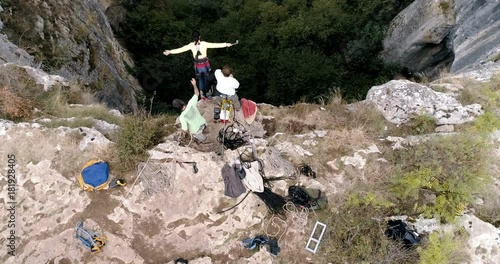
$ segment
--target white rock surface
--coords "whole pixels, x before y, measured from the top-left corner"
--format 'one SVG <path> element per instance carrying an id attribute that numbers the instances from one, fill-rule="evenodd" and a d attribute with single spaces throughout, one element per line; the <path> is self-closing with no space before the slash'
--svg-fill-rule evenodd
<path id="1" fill-rule="evenodd" d="M 468 250 L 472 260 L 471 264 L 495 264 L 499 263 L 500 257 L 500 228 L 495 228 L 494 226 L 479 219 L 473 215 L 464 215 L 461 219 L 462 225 L 469 234 L 468 242 L 469 246 Z"/>
<path id="2" fill-rule="evenodd" d="M 406 80 L 394 80 L 382 85 L 372 87 L 367 94 L 366 100 L 372 101 L 376 106 L 378 110 L 382 112 L 385 118 L 389 121 L 396 124 L 401 124 L 409 121 L 413 115 L 421 115 L 425 114 L 435 117 L 437 125 L 452 124 L 462 124 L 468 122 L 473 121 L 475 117 L 483 113 L 481 105 L 475 104 L 463 106 L 451 95 L 433 91 L 433 90 L 425 86 Z"/>
<path id="3" fill-rule="evenodd" d="M 381 153 L 376 145 L 372 145 L 365 149 L 359 150 L 354 153 L 353 156 L 347 156 L 341 157 L 341 161 L 346 165 L 350 165 L 355 167 L 360 170 L 361 170 L 365 167 L 366 163 L 366 155 L 374 153 Z M 332 166 L 336 166 L 333 164 L 329 165 Z"/>

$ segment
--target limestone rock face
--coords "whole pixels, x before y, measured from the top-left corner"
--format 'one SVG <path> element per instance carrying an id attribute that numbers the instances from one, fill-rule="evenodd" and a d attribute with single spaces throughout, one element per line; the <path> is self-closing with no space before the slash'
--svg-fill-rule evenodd
<path id="1" fill-rule="evenodd" d="M 429 66 L 437 64 L 454 56 L 447 45 L 446 38 L 455 24 L 455 18 L 452 8 L 444 9 L 440 7 L 440 2 L 431 0 L 419 0 L 415 1 L 394 18 L 384 40 L 384 49 L 382 56 L 386 61 L 395 62 L 407 67 L 414 71 L 419 71 L 423 70 Z"/>
<path id="2" fill-rule="evenodd" d="M 387 61 L 394 62 L 407 67 L 414 71 L 430 71 L 445 66 L 451 66 L 451 72 L 453 73 L 469 67 L 474 67 L 488 60 L 500 51 L 500 35 L 496 32 L 500 32 L 500 2 L 496 0 L 470 1 L 464 0 L 446 1 L 424 0 L 416 0 L 404 10 L 392 21 L 384 42 L 383 58 Z"/>
<path id="3" fill-rule="evenodd" d="M 454 0 L 454 8 L 456 15 L 456 25 L 453 30 L 451 39 L 455 58 L 451 67 L 452 73 L 474 66 L 488 59 L 494 54 L 500 53 L 500 25 L 500 2 L 496 0 L 470 1 L 466 0 Z"/>
<path id="4" fill-rule="evenodd" d="M 372 87 L 367 94 L 367 99 L 374 102 L 378 110 L 382 112 L 385 118 L 389 121 L 396 124 L 401 124 L 409 121 L 412 115 L 421 115 L 425 114 L 435 117 L 437 125 L 452 124 L 460 124 L 471 121 L 477 116 L 483 113 L 480 104 L 475 104 L 462 106 L 455 98 L 448 94 L 436 92 L 425 86 L 405 80 L 394 80 L 382 85 Z"/>
<path id="5" fill-rule="evenodd" d="M 116 40 L 104 11 L 105 6 L 109 6 L 106 1 L 67 1 L 45 0 L 26 3 L 19 1 L 11 1 L 7 3 L 2 3 L 3 10 L 0 14 L 3 26 L 0 36 L 0 63 L 12 62 L 24 66 L 36 67 L 33 62 L 33 55 L 41 64 L 41 68 L 51 74 L 55 74 L 72 81 L 77 81 L 94 92 L 97 99 L 112 108 L 125 112 L 133 112 L 137 110 L 137 105 L 134 93 L 140 89 L 139 83 L 125 69 L 126 65 L 133 65 L 132 60 Z"/>

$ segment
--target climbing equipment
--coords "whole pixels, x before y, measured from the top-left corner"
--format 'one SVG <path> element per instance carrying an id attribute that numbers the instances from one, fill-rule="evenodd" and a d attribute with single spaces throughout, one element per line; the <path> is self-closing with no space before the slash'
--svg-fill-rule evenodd
<path id="1" fill-rule="evenodd" d="M 76 236 L 82 243 L 85 247 L 89 248 L 92 253 L 96 253 L 101 251 L 101 248 L 105 246 L 107 238 L 104 236 L 97 233 L 91 233 L 83 228 L 83 221 L 79 221 L 76 226 Z"/>
<path id="2" fill-rule="evenodd" d="M 220 122 L 226 123 L 231 121 L 234 117 L 234 113 L 233 102 L 225 96 L 224 96 L 221 103 L 220 116 Z"/>
<path id="3" fill-rule="evenodd" d="M 305 164 L 298 167 L 298 170 L 300 173 L 301 174 L 308 177 L 316 178 L 316 174 L 309 165 Z"/>
<path id="4" fill-rule="evenodd" d="M 268 253 L 269 251 L 272 256 L 277 256 L 280 251 L 280 249 L 278 245 L 278 241 L 274 239 L 271 239 L 266 236 L 260 235 L 259 235 L 254 238 L 247 238 L 242 240 L 242 245 L 246 248 L 252 250 L 259 246 L 259 250 L 261 246 L 268 245 Z"/>
<path id="5" fill-rule="evenodd" d="M 115 188 L 119 186 L 123 187 L 124 186 L 126 185 L 126 181 L 123 179 L 116 179 L 112 180 L 109 184 L 109 188 Z"/>
<path id="6" fill-rule="evenodd" d="M 244 145 L 248 142 L 245 134 L 244 127 L 236 121 L 230 125 L 221 129 L 218 134 L 217 140 L 222 145 L 224 149 L 229 149 L 234 150 Z"/>

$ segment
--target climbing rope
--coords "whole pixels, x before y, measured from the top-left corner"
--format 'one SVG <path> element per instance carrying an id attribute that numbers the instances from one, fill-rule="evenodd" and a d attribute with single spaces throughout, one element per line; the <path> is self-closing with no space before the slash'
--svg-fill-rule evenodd
<path id="1" fill-rule="evenodd" d="M 137 172 L 142 171 L 138 175 L 141 179 L 141 184 L 143 185 L 144 191 L 150 197 L 154 195 L 164 191 L 171 186 L 171 178 L 176 176 L 176 161 L 174 157 L 171 163 L 170 169 L 166 166 L 167 160 L 162 164 L 153 164 L 139 163 L 137 166 Z"/>
<path id="2" fill-rule="evenodd" d="M 290 230 L 302 230 L 307 223 L 309 214 L 309 209 L 305 208 L 299 208 L 295 206 L 292 202 L 288 202 L 283 205 L 283 209 L 286 213 L 287 217 L 288 218 L 284 219 L 277 215 L 273 215 L 269 221 L 264 229 L 261 226 L 261 231 L 263 231 L 267 236 L 272 237 L 276 237 L 278 242 L 279 242 L 284 235 Z M 270 228 L 274 227 L 278 229 L 275 233 L 271 233 Z M 282 232 L 283 227 L 284 231 Z"/>
<path id="3" fill-rule="evenodd" d="M 282 158 L 280 151 L 273 147 L 267 147 L 265 153 L 265 159 L 270 166 L 272 170 L 278 170 L 282 169 L 286 175 L 290 175 L 289 177 L 293 179 L 296 175 L 296 171 L 293 166 L 290 162 Z"/>

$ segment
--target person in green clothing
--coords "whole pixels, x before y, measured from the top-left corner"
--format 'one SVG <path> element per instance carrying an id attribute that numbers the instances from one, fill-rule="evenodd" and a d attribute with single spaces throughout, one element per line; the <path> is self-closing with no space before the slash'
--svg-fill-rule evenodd
<path id="1" fill-rule="evenodd" d="M 210 63 L 207 56 L 207 48 L 219 48 L 230 47 L 233 45 L 230 43 L 213 43 L 201 41 L 201 34 L 196 30 L 193 34 L 193 41 L 186 45 L 180 48 L 170 50 L 166 50 L 162 53 L 166 56 L 173 54 L 177 54 L 191 50 L 194 60 L 194 67 L 196 75 L 198 79 L 199 87 L 202 93 L 202 100 L 209 98 L 206 93 L 208 90 L 208 86 L 206 82 L 209 73 L 211 69 L 210 67 Z"/>
<path id="2" fill-rule="evenodd" d="M 206 141 L 206 136 L 202 133 L 206 126 L 206 121 L 200 113 L 197 107 L 197 104 L 199 96 L 199 92 L 196 84 L 196 80 L 193 78 L 190 80 L 194 90 L 194 94 L 192 98 L 191 98 L 186 105 L 182 100 L 178 99 L 173 99 L 172 105 L 176 108 L 182 110 L 182 111 L 179 117 L 179 120 L 181 124 L 181 128 L 184 133 L 189 133 L 199 142 L 197 143 L 202 143 Z"/>

